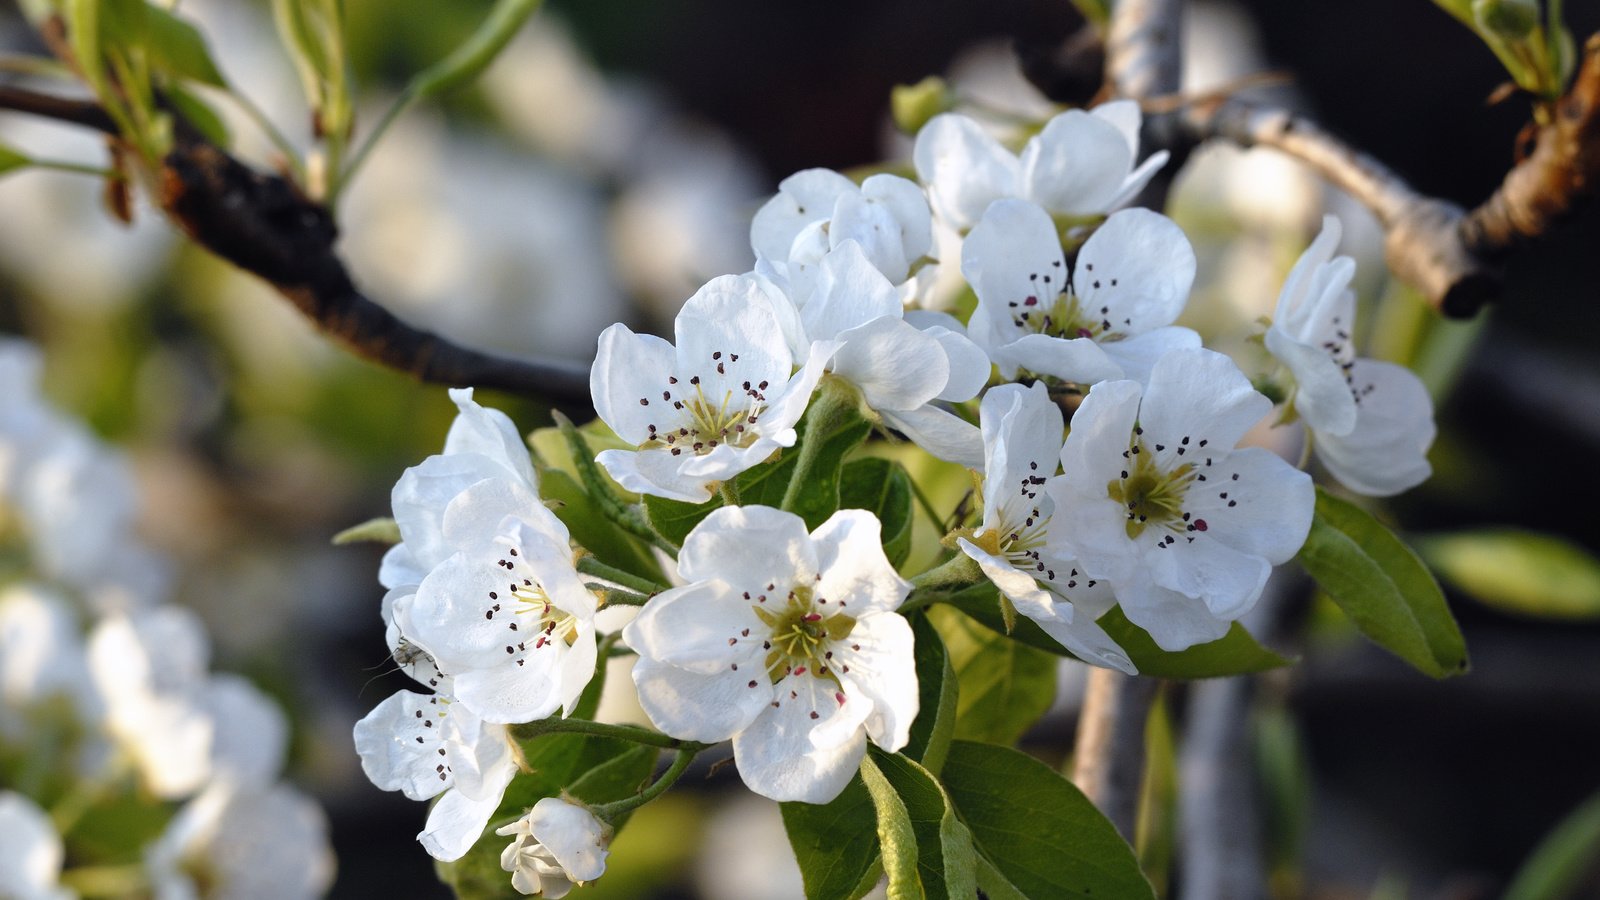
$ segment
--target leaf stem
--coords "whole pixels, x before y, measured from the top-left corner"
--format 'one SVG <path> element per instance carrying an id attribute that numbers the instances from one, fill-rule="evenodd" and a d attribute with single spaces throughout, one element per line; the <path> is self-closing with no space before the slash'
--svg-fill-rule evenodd
<path id="1" fill-rule="evenodd" d="M 578 560 L 576 567 L 580 572 L 598 577 L 621 587 L 640 594 L 650 595 L 666 591 L 669 587 L 604 563 L 592 556 L 585 555 Z"/>
<path id="2" fill-rule="evenodd" d="M 805 432 L 799 443 L 799 454 L 779 507 L 786 511 L 794 511 L 829 438 L 846 419 L 855 413 L 858 403 L 854 389 L 832 376 L 824 376 L 808 412 Z"/>
<path id="3" fill-rule="evenodd" d="M 619 815 L 644 805 L 667 791 L 678 781 L 698 754 L 705 749 L 705 745 L 695 744 L 688 744 L 679 748 L 672 763 L 662 776 L 642 791 L 638 795 L 613 802 L 592 807 L 591 811 L 598 817 L 607 822 L 611 821 Z"/>
<path id="4" fill-rule="evenodd" d="M 642 539 L 671 556 L 676 557 L 679 548 L 657 532 L 635 508 L 625 505 L 612 489 L 594 461 L 595 455 L 580 431 L 569 418 L 559 411 L 552 411 L 552 416 L 567 445 L 582 486 L 604 515 L 620 528 Z"/>
<path id="5" fill-rule="evenodd" d="M 944 599 L 961 590 L 981 582 L 985 577 L 976 562 L 965 554 L 958 552 L 947 561 L 914 577 L 911 582 L 914 588 L 897 611 L 903 613 L 926 606 Z"/>

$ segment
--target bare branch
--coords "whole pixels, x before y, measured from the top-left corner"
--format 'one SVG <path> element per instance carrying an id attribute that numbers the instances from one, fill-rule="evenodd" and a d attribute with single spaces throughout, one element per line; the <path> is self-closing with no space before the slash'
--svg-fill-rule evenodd
<path id="1" fill-rule="evenodd" d="M 1140 99 L 1175 93 L 1180 89 L 1181 67 L 1181 0 L 1120 0 L 1115 7 L 1108 31 L 1106 51 L 1106 77 L 1118 96 Z"/>
<path id="2" fill-rule="evenodd" d="M 1573 209 L 1577 202 L 1600 189 L 1600 32 L 1588 39 L 1583 60 L 1571 89 L 1553 108 L 1553 120 L 1539 129 L 1533 151 L 1510 170 L 1499 189 L 1461 223 L 1465 244 L 1481 254 L 1495 258 L 1531 239 L 1542 235 Z"/>
<path id="3" fill-rule="evenodd" d="M 1181 121 L 1191 142 L 1220 137 L 1244 146 L 1273 147 L 1307 164 L 1329 182 L 1345 190 L 1374 213 L 1386 231 L 1385 247 L 1387 262 L 1396 276 L 1419 289 L 1433 306 L 1449 316 L 1471 317 L 1481 305 L 1499 294 L 1500 274 L 1470 251 L 1461 236 L 1464 212 L 1452 203 L 1420 195 L 1395 174 L 1371 156 L 1351 148 L 1304 117 L 1282 110 L 1234 98 L 1193 104 L 1184 109 Z"/>
<path id="4" fill-rule="evenodd" d="M 1114 670 L 1096 667 L 1090 669 L 1075 741 L 1073 781 L 1130 843 L 1134 837 L 1145 759 L 1145 727 L 1159 682 L 1152 678 L 1126 675 Z"/>
<path id="5" fill-rule="evenodd" d="M 66 123 L 78 125 L 111 134 L 117 134 L 117 127 L 110 117 L 97 103 L 87 100 L 74 100 L 36 92 L 4 84 L 0 89 L 0 110 L 10 110 Z"/>
<path id="6" fill-rule="evenodd" d="M 578 364 L 516 360 L 475 351 L 406 323 L 359 291 L 334 249 L 338 231 L 327 209 L 303 196 L 287 179 L 257 172 L 180 126 L 174 150 L 162 161 L 158 202 L 172 220 L 197 243 L 240 268 L 266 280 L 321 329 L 360 356 L 429 382 L 500 389 L 540 399 L 575 416 L 592 412 L 587 367 Z M 12 87 L 0 87 L 0 107 L 116 134 L 116 126 L 97 104 L 70 100 Z"/>

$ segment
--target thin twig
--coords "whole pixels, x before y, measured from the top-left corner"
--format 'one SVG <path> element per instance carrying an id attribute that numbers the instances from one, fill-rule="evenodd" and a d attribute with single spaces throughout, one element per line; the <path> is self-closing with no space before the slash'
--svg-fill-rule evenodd
<path id="1" fill-rule="evenodd" d="M 1112 669 L 1091 668 L 1077 728 L 1074 752 L 1073 781 L 1112 823 L 1123 837 L 1131 842 L 1134 838 L 1145 759 L 1145 726 L 1159 683 L 1156 679 L 1140 676 L 1128 676 Z"/>
<path id="2" fill-rule="evenodd" d="M 8 85 L 0 85 L 0 110 L 7 110 L 29 114 L 70 124 L 74 124 L 114 135 L 118 133 L 117 126 L 110 116 L 94 101 L 63 98 Z"/>
<path id="3" fill-rule="evenodd" d="M 1246 147 L 1259 146 L 1275 148 L 1305 163 L 1332 184 L 1343 189 L 1374 213 L 1386 231 L 1385 250 L 1388 265 L 1397 277 L 1419 289 L 1434 307 L 1449 316 L 1469 317 L 1500 292 L 1500 272 L 1469 251 L 1460 234 L 1464 211 L 1452 203 L 1419 194 L 1378 160 L 1351 147 L 1301 115 L 1235 98 L 1192 104 L 1183 111 L 1180 120 L 1189 139 L 1195 142 L 1221 137 Z"/>

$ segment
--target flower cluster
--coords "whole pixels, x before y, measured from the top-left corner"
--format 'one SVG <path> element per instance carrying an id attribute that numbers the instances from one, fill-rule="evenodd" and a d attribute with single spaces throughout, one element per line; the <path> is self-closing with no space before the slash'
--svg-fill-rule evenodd
<path id="1" fill-rule="evenodd" d="M 308 798 L 280 781 L 289 727 L 277 705 L 245 678 L 208 672 L 209 641 L 198 617 L 183 607 L 161 602 L 164 574 L 160 560 L 135 537 L 136 488 L 125 461 L 42 400 L 38 390 L 40 355 L 25 343 L 0 341 L 0 757 L 32 760 L 23 792 L 0 791 L 0 895 L 27 897 L 73 896 L 60 886 L 64 859 L 76 866 L 112 866 L 160 896 L 316 897 L 329 888 L 334 870 L 322 810 Z M 163 816 L 168 804 L 184 802 L 155 842 L 118 846 L 101 828 L 88 842 L 76 842 L 73 827 L 115 799 Z"/>
<path id="2" fill-rule="evenodd" d="M 664 791 L 705 746 L 730 740 L 734 764 L 749 789 L 778 801 L 829 802 L 855 777 L 871 744 L 890 754 L 908 746 L 920 708 L 912 611 L 988 580 L 1006 622 L 1019 612 L 1080 660 L 1134 674 L 1140 665 L 1101 622 L 1113 608 L 1169 653 L 1221 638 L 1258 599 L 1271 569 L 1296 555 L 1312 526 L 1312 477 L 1248 438 L 1275 406 L 1254 384 L 1272 384 L 1284 399 L 1279 422 L 1304 419 L 1319 460 L 1353 491 L 1398 492 L 1426 477 L 1432 413 L 1419 382 L 1401 368 L 1353 356 L 1349 259 L 1330 259 L 1339 231 L 1332 221 L 1291 274 L 1264 344 L 1282 365 L 1254 380 L 1179 321 L 1196 275 L 1196 257 L 1179 226 L 1156 212 L 1124 208 L 1164 162 L 1163 153 L 1138 161 L 1139 112 L 1130 102 L 1056 116 L 1016 155 L 960 114 L 935 116 L 916 139 L 915 181 L 883 173 L 859 182 L 820 168 L 788 177 L 751 222 L 754 271 L 711 279 L 678 312 L 672 342 L 615 324 L 600 336 L 590 384 L 603 429 L 562 427 L 586 505 L 548 508 L 528 453 L 508 419 L 453 391 L 459 411 L 442 453 L 407 471 L 392 495 L 399 539 L 382 564 L 385 622 L 394 659 L 428 690 L 388 698 L 356 727 L 356 744 L 373 783 L 417 799 L 440 796 L 419 839 L 440 860 L 459 859 L 489 830 L 509 838 L 499 860 L 518 892 L 556 896 L 601 874 L 615 818 Z M 870 427 L 908 440 L 942 462 L 973 470 L 981 487 L 981 520 L 956 521 L 944 544 L 956 553 L 910 582 L 900 576 L 874 511 L 840 507 L 839 466 Z M 674 765 L 648 786 L 621 797 L 544 792 L 532 809 L 507 795 L 526 753 L 559 732 L 585 732 L 678 751 Z M 592 721 L 594 675 L 627 652 L 638 703 L 658 732 Z M 933 273 L 957 269 L 977 301 L 965 318 L 923 308 Z M 599 559 L 571 539 L 587 515 L 642 552 L 629 561 Z M 609 606 L 640 607 L 618 628 L 600 626 Z M 936 260 L 937 234 L 955 235 L 960 251 Z M 609 445 L 593 455 L 584 435 Z"/>

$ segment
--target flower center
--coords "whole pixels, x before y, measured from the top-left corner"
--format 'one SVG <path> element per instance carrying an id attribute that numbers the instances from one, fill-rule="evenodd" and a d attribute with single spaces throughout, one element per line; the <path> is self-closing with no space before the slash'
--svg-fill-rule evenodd
<path id="1" fill-rule="evenodd" d="M 542 586 L 530 578 L 516 576 L 519 552 L 514 547 L 507 550 L 507 556 L 497 560 L 496 565 L 511 574 L 504 591 L 492 590 L 487 593 L 488 604 L 483 612 L 486 620 L 503 619 L 512 635 L 504 651 L 519 667 L 525 665 L 527 653 L 558 643 L 570 646 L 576 641 L 579 622 L 577 617 L 555 605 Z M 512 604 L 508 610 L 504 604 Z"/>
<path id="2" fill-rule="evenodd" d="M 1030 295 L 1021 301 L 1010 303 L 1013 322 L 1020 329 L 1026 332 L 1066 339 L 1084 338 L 1109 340 L 1116 336 L 1110 333 L 1111 323 L 1105 316 L 1093 317 L 1084 310 L 1078 297 L 1068 290 L 1055 295 L 1053 299 L 1045 302 L 1035 295 Z"/>
<path id="3" fill-rule="evenodd" d="M 1189 487 L 1197 475 L 1193 464 L 1184 463 L 1164 472 L 1140 439 L 1125 455 L 1130 458 L 1130 468 L 1122 470 L 1120 477 L 1107 483 L 1108 494 L 1127 508 L 1126 532 L 1129 538 L 1138 538 L 1148 527 L 1160 527 L 1176 531 L 1185 530 L 1189 516 L 1183 512 L 1183 503 Z"/>
<path id="4" fill-rule="evenodd" d="M 789 675 L 804 675 L 808 673 L 838 683 L 829 667 L 833 654 L 828 648 L 834 642 L 842 640 L 853 631 L 857 619 L 841 612 L 826 616 L 816 610 L 811 587 L 798 585 L 789 593 L 786 605 L 775 608 L 756 606 L 754 611 L 771 630 L 765 663 L 771 682 L 776 683 Z"/>
<path id="5" fill-rule="evenodd" d="M 680 379 L 669 377 L 670 387 L 662 392 L 662 402 L 670 404 L 676 422 L 659 429 L 655 423 L 648 424 L 648 437 L 639 449 L 670 449 L 673 456 L 681 455 L 686 450 L 696 455 L 706 455 L 722 444 L 742 448 L 752 445 L 759 437 L 754 427 L 766 408 L 765 391 L 770 384 L 766 380 L 754 385 L 748 381 L 743 382 L 740 390 L 726 389 L 720 398 L 707 395 L 698 375 L 688 379 L 692 390 L 686 392 L 679 388 Z M 719 373 L 726 371 L 726 362 L 718 361 Z M 641 398 L 641 405 L 649 405 L 649 398 Z"/>

